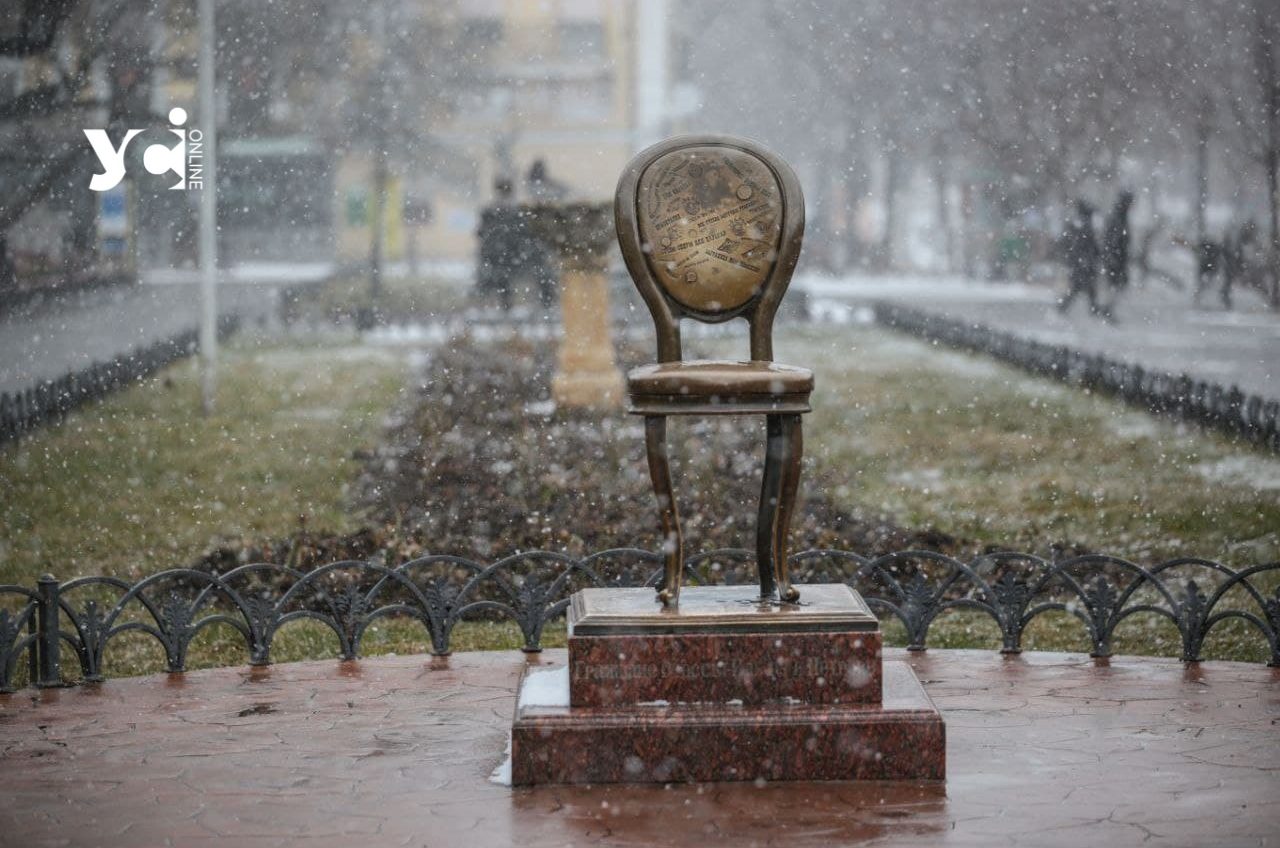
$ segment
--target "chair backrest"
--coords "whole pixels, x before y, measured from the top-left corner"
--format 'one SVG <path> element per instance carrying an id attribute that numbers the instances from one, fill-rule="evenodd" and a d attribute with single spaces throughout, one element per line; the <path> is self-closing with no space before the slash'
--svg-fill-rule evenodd
<path id="1" fill-rule="evenodd" d="M 753 141 L 725 136 L 701 135 L 672 138 L 642 151 L 624 168 L 615 197 L 615 221 L 620 248 L 630 274 L 654 317 L 660 363 L 681 360 L 680 320 L 686 316 L 704 322 L 720 322 L 743 316 L 749 322 L 751 360 L 772 361 L 772 323 L 798 260 L 804 228 L 804 203 L 798 180 L 788 165 L 777 155 Z"/>

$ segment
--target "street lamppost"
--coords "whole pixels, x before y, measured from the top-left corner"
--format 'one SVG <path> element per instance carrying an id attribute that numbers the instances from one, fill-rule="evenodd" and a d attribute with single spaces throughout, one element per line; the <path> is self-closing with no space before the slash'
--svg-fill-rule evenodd
<path id="1" fill-rule="evenodd" d="M 199 0 L 199 56 L 198 81 L 200 117 L 204 139 L 204 183 L 201 190 L 199 243 L 201 316 L 199 330 L 202 406 L 205 415 L 213 413 L 216 395 L 217 325 L 217 272 L 216 123 L 214 54 L 216 34 L 215 29 L 214 0 Z"/>

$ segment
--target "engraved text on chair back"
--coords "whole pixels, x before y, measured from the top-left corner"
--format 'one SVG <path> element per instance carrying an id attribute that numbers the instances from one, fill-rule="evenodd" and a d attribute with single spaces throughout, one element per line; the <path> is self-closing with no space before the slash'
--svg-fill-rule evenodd
<path id="1" fill-rule="evenodd" d="M 715 136 L 693 136 L 673 139 L 650 148 L 632 161 L 618 186 L 615 207 L 619 241 L 630 272 L 653 314 L 658 330 L 659 361 L 680 360 L 679 319 L 685 316 L 710 323 L 743 316 L 751 323 L 751 360 L 772 360 L 771 330 L 774 315 L 789 282 L 799 252 L 804 223 L 803 201 L 795 175 L 780 158 L 751 141 Z"/>

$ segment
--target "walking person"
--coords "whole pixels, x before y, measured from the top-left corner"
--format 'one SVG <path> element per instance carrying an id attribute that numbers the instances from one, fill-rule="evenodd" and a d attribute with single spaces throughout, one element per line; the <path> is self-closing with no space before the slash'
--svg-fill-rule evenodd
<path id="1" fill-rule="evenodd" d="M 1104 278 L 1110 291 L 1110 295 L 1104 314 L 1108 320 L 1114 320 L 1115 306 L 1129 282 L 1130 233 L 1129 226 L 1129 213 L 1133 200 L 1133 194 L 1128 191 L 1121 191 L 1105 222 L 1102 243 L 1102 263 Z"/>
<path id="2" fill-rule="evenodd" d="M 1091 314 L 1099 315 L 1099 308 L 1096 285 L 1100 261 L 1100 251 L 1093 225 L 1093 207 L 1083 199 L 1075 202 L 1075 217 L 1069 222 L 1060 242 L 1061 256 L 1068 269 L 1070 290 L 1058 305 L 1059 312 L 1065 314 L 1077 296 L 1083 294 L 1088 300 Z"/>
<path id="3" fill-rule="evenodd" d="M 1244 279 L 1248 270 L 1248 257 L 1256 232 L 1256 226 L 1251 220 L 1241 226 L 1234 237 L 1229 232 L 1224 238 L 1222 250 L 1222 284 L 1220 294 L 1223 308 L 1229 311 L 1233 308 L 1232 290 L 1235 283 Z"/>
<path id="4" fill-rule="evenodd" d="M 1193 295 L 1193 304 L 1194 308 L 1200 308 L 1203 294 L 1211 288 L 1215 280 L 1223 271 L 1224 244 L 1205 238 L 1195 245 L 1194 249 L 1196 262 L 1196 286 Z"/>

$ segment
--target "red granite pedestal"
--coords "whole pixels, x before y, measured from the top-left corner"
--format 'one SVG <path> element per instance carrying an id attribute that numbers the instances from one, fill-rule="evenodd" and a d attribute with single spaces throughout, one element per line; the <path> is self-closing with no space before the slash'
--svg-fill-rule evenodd
<path id="1" fill-rule="evenodd" d="M 841 584 L 805 585 L 800 606 L 759 602 L 752 587 L 693 587 L 683 591 L 678 609 L 662 608 L 648 589 L 587 589 L 573 597 L 569 612 L 569 660 L 567 666 L 530 670 L 521 681 L 512 737 L 512 780 L 516 785 L 761 780 L 941 780 L 945 777 L 945 726 L 911 669 L 902 663 L 881 664 L 879 623 L 856 592 Z"/>

